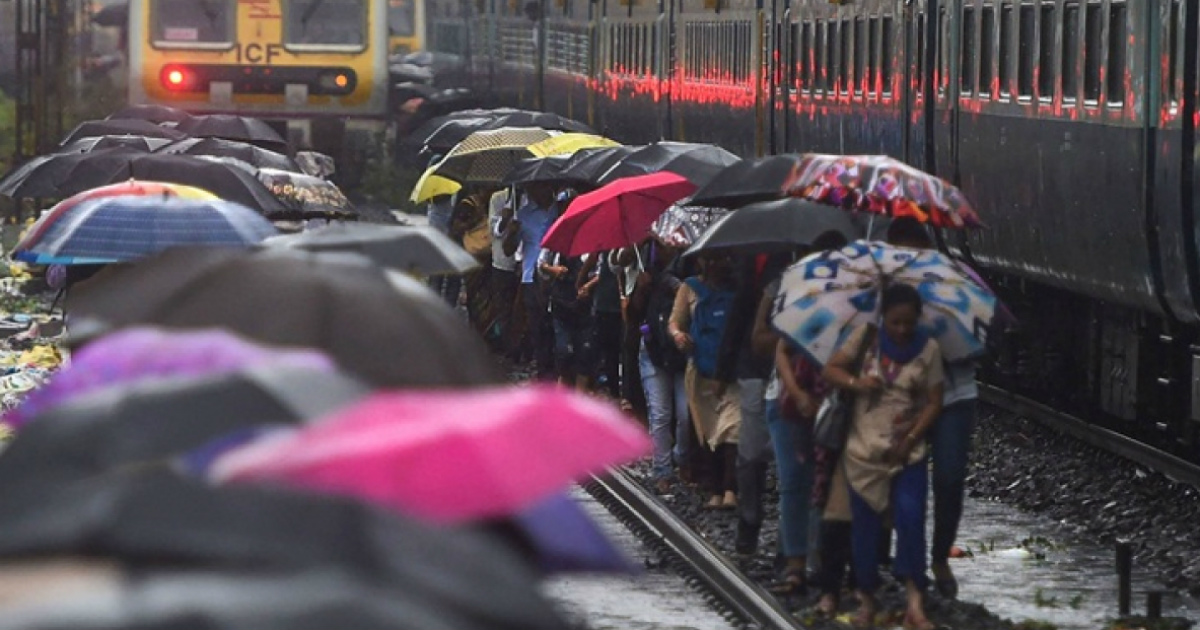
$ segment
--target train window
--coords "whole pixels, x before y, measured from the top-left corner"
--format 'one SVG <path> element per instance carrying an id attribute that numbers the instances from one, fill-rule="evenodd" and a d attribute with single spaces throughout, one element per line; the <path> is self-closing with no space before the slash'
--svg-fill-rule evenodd
<path id="1" fill-rule="evenodd" d="M 1085 8 L 1084 76 L 1084 100 L 1093 104 L 1097 103 L 1100 97 L 1102 78 L 1101 70 L 1102 66 L 1103 22 L 1103 6 L 1097 3 L 1091 3 Z"/>
<path id="2" fill-rule="evenodd" d="M 1019 39 L 1017 76 L 1018 74 L 1018 96 L 1024 98 L 1031 98 L 1033 94 L 1034 73 L 1033 68 L 1036 37 L 1035 24 L 1035 8 L 1028 5 L 1021 5 L 1019 12 Z"/>
<path id="3" fill-rule="evenodd" d="M 854 62 L 853 92 L 858 96 L 862 96 L 864 90 L 863 85 L 868 76 L 868 59 L 871 49 L 869 44 L 868 23 L 861 17 L 855 21 L 855 29 L 853 50 Z"/>
<path id="4" fill-rule="evenodd" d="M 1126 64 L 1128 27 L 1127 20 L 1127 8 L 1125 4 L 1113 3 L 1110 8 L 1109 18 L 1108 57 L 1107 69 L 1105 75 L 1107 101 L 1111 105 L 1122 105 L 1125 100 L 1125 84 L 1127 69 Z"/>
<path id="5" fill-rule="evenodd" d="M 923 95 L 926 87 L 925 83 L 926 55 L 926 15 L 922 14 L 917 17 L 916 24 L 916 44 L 914 52 L 915 58 L 915 65 L 917 72 L 917 87 L 916 91 L 918 95 Z"/>
<path id="6" fill-rule="evenodd" d="M 839 22 L 840 55 L 839 60 L 839 82 L 840 86 L 839 91 L 841 95 L 847 95 L 851 93 L 853 80 L 851 63 L 853 59 L 852 54 L 852 40 L 851 23 L 849 20 L 843 20 Z"/>
<path id="7" fill-rule="evenodd" d="M 1004 5 L 1001 9 L 999 28 L 1000 26 L 998 52 L 998 79 L 1001 97 L 1006 98 L 1011 94 L 1012 40 L 1014 29 L 1015 14 L 1012 5 Z"/>
<path id="8" fill-rule="evenodd" d="M 981 39 L 979 59 L 979 93 L 984 98 L 990 98 L 993 88 L 993 81 L 995 77 L 994 68 L 996 53 L 996 18 L 995 7 L 987 6 L 982 9 L 981 16 Z"/>
<path id="9" fill-rule="evenodd" d="M 1167 88 L 1167 95 L 1170 102 L 1176 104 L 1180 101 L 1181 74 L 1179 61 L 1180 57 L 1182 13 L 1183 6 L 1181 0 L 1171 0 L 1171 4 L 1168 21 L 1168 36 L 1165 44 L 1169 46 L 1166 51 L 1167 63 L 1166 75 L 1162 79 Z"/>
<path id="10" fill-rule="evenodd" d="M 814 26 L 812 22 L 804 22 L 801 26 L 799 39 L 798 60 L 798 72 L 801 90 L 807 93 L 811 92 L 813 87 L 814 53 Z"/>
<path id="11" fill-rule="evenodd" d="M 225 49 L 233 46 L 236 14 L 236 8 L 233 0 L 155 0 L 151 6 L 152 23 L 154 28 L 154 46 L 162 48 L 216 48 Z"/>
<path id="12" fill-rule="evenodd" d="M 892 50 L 894 39 L 893 30 L 895 21 L 891 16 L 883 17 L 881 31 L 881 47 L 879 67 L 880 81 L 882 85 L 882 91 L 885 96 L 892 95 L 892 60 L 897 57 L 896 52 Z"/>
<path id="13" fill-rule="evenodd" d="M 976 76 L 975 67 L 978 57 L 976 53 L 976 21 L 974 8 L 965 8 L 963 12 L 960 33 L 960 51 L 959 62 L 960 92 L 965 95 L 970 95 L 974 93 Z"/>
<path id="14" fill-rule="evenodd" d="M 343 50 L 358 51 L 366 48 L 366 0 L 292 0 L 281 4 L 283 11 L 285 48 L 292 50 Z"/>
<path id="15" fill-rule="evenodd" d="M 388 20 L 389 32 L 390 36 L 407 37 L 415 35 L 415 2 L 411 0 L 389 0 L 388 7 Z"/>
<path id="16" fill-rule="evenodd" d="M 838 43 L 837 38 L 838 34 L 837 23 L 832 20 L 825 22 L 825 35 L 826 53 L 825 60 L 826 66 L 824 86 L 825 94 L 835 95 L 836 77 L 835 73 L 837 72 Z"/>
<path id="17" fill-rule="evenodd" d="M 935 77 L 938 99 L 945 97 L 950 77 L 950 57 L 951 53 L 950 38 L 951 21 L 947 10 L 943 5 L 939 16 L 940 32 L 939 36 L 941 45 L 937 47 L 939 54 L 939 62 Z"/>
<path id="18" fill-rule="evenodd" d="M 1053 98 L 1057 79 L 1056 52 L 1057 11 L 1054 5 L 1041 7 L 1039 30 L 1038 73 L 1038 95 L 1040 99 L 1048 100 Z"/>
<path id="19" fill-rule="evenodd" d="M 1064 5 L 1062 47 L 1062 87 L 1064 101 L 1070 103 L 1075 101 L 1078 93 L 1079 66 L 1078 65 L 1082 43 L 1079 28 L 1080 9 L 1077 3 L 1072 2 Z"/>

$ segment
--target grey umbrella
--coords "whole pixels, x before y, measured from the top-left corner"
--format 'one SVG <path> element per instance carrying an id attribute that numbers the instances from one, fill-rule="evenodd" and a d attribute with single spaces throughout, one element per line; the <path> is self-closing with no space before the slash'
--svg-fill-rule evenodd
<path id="1" fill-rule="evenodd" d="M 383 266 L 416 275 L 426 276 L 464 273 L 478 267 L 479 261 L 444 234 L 428 226 L 392 226 L 369 224 L 333 224 L 313 230 L 270 238 L 263 242 L 264 247 L 292 248 L 313 251 L 343 251 L 359 253 Z"/>
<path id="2" fill-rule="evenodd" d="M 741 253 L 767 253 L 811 245 L 825 233 L 838 233 L 848 242 L 865 237 L 872 217 L 855 214 L 849 211 L 796 198 L 782 200 L 756 203 L 733 211 L 706 230 L 685 253 L 687 257 L 704 251 L 719 249 L 735 250 Z M 884 217 L 875 217 L 875 225 L 880 225 Z"/>

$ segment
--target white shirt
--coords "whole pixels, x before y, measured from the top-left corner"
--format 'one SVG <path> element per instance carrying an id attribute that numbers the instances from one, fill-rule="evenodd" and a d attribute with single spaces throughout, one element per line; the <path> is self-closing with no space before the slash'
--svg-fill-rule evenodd
<path id="1" fill-rule="evenodd" d="M 509 197 L 509 191 L 505 189 L 495 193 L 489 199 L 489 226 L 493 233 L 492 246 L 492 267 L 504 271 L 515 272 L 517 268 L 517 262 L 515 252 L 513 256 L 507 255 L 504 251 L 502 233 L 499 228 L 504 208 L 508 205 Z"/>

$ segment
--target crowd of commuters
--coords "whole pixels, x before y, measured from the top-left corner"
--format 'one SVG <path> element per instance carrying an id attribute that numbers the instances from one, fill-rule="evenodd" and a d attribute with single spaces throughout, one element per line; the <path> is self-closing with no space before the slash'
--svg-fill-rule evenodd
<path id="1" fill-rule="evenodd" d="M 737 522 L 736 554 L 751 555 L 758 549 L 768 466 L 775 465 L 778 481 L 782 575 L 776 590 L 788 594 L 820 589 L 819 613 L 835 615 L 847 577 L 860 602 L 854 624 L 866 627 L 874 620 L 880 565 L 887 565 L 907 590 L 906 628 L 931 628 L 922 603 L 931 568 L 934 588 L 943 597 L 955 598 L 958 586 L 947 562 L 962 513 L 965 475 L 977 393 L 973 363 L 944 364 L 938 345 L 916 326 L 923 304 L 917 290 L 896 283 L 882 291 L 880 322 L 854 330 L 826 366 L 812 364 L 769 325 L 784 268 L 805 254 L 842 247 L 845 237 L 829 232 L 804 249 L 773 255 L 737 256 L 715 252 L 684 258 L 680 251 L 650 237 L 637 247 L 574 258 L 541 249 L 542 238 L 576 193 L 572 188 L 537 183 L 506 190 L 468 189 L 430 203 L 430 223 L 444 229 L 487 264 L 464 278 L 442 277 L 431 281 L 447 300 L 465 306 L 472 322 L 500 355 L 534 369 L 535 376 L 608 397 L 645 419 L 654 444 L 652 468 L 656 490 L 668 493 L 696 485 L 708 509 L 729 510 Z M 819 444 L 813 439 L 813 422 L 823 401 L 835 389 L 851 401 L 851 424 L 844 444 Z M 923 225 L 907 220 L 894 220 L 886 236 L 891 244 L 918 249 L 933 246 Z M 932 547 L 926 550 L 926 509 L 931 467 L 934 508 Z"/>

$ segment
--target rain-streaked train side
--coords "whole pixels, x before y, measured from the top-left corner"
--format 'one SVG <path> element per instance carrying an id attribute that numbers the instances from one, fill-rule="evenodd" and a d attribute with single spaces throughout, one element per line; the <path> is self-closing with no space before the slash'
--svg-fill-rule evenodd
<path id="1" fill-rule="evenodd" d="M 1200 427 L 1200 233 L 1198 229 L 1196 150 L 1200 0 L 758 0 L 543 0 L 528 4 L 483 0 L 473 3 L 435 2 L 430 6 L 431 49 L 463 56 L 462 74 L 452 78 L 509 103 L 537 106 L 576 117 L 625 142 L 643 142 L 662 138 L 719 143 L 745 156 L 788 151 L 889 154 L 958 183 L 975 202 L 989 228 L 953 242 L 991 276 L 1024 325 L 1004 341 L 991 378 L 1044 401 L 1117 423 L 1122 429 L 1177 440 L 1195 457 Z M 537 28 L 540 9 L 546 28 Z"/>

